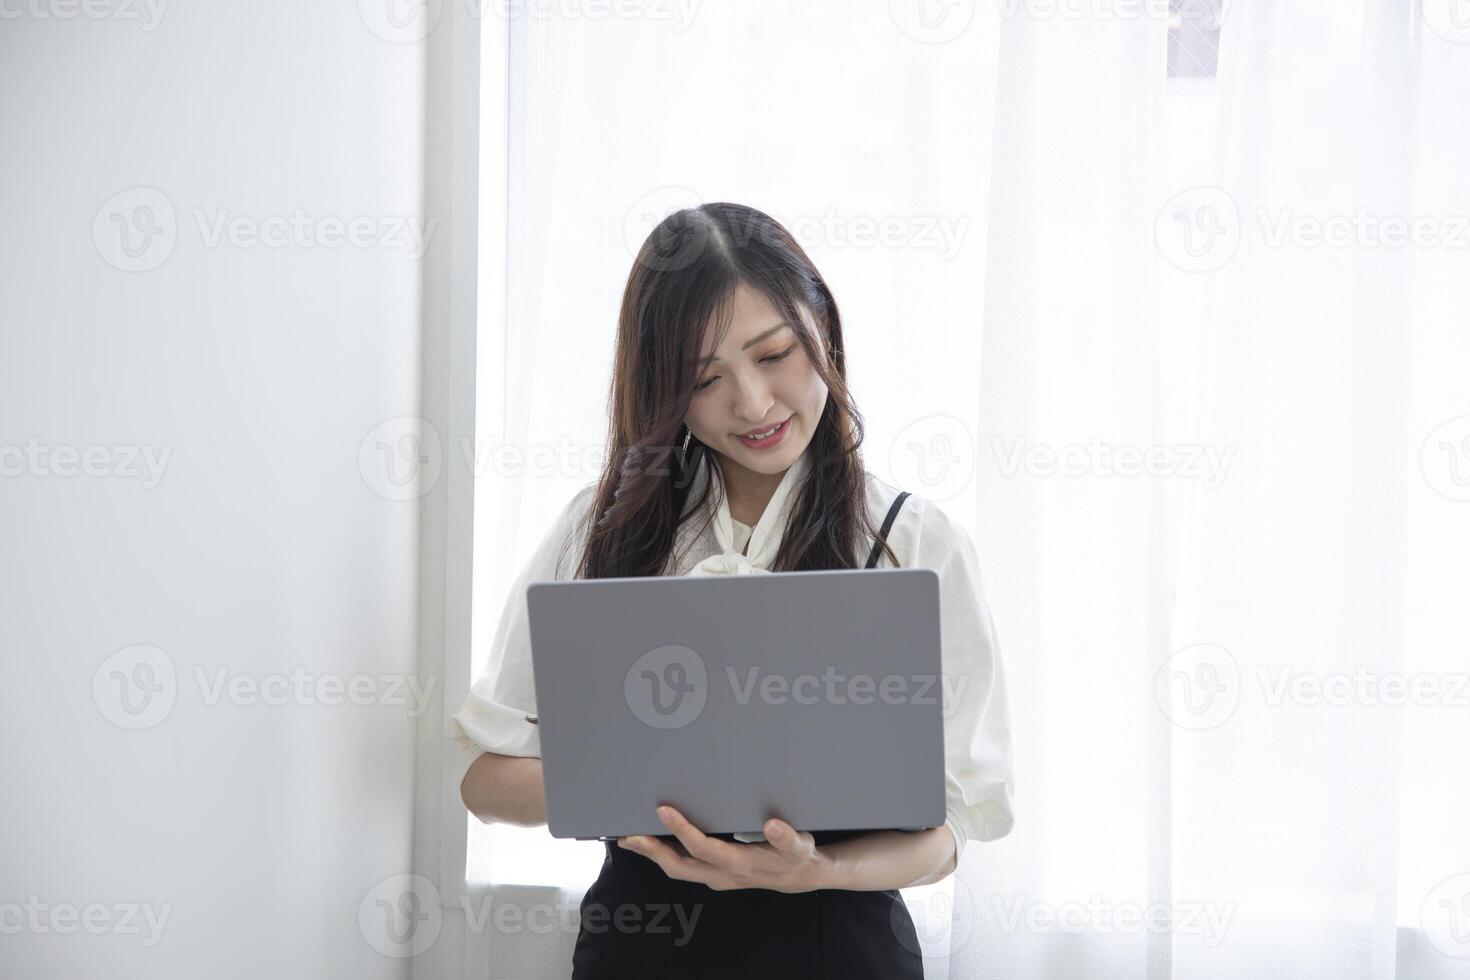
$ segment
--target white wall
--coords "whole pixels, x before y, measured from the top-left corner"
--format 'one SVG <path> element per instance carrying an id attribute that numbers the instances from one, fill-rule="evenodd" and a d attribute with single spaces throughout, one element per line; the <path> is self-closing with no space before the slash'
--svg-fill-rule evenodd
<path id="1" fill-rule="evenodd" d="M 385 499 L 381 473 L 359 470 L 359 444 L 383 420 L 419 411 L 420 260 L 401 246 L 209 244 L 201 227 L 225 211 L 250 223 L 302 209 L 306 220 L 367 218 L 376 230 L 423 209 L 424 47 L 376 37 L 355 3 L 199 2 L 149 9 L 96 0 L 85 10 L 60 0 L 8 1 L 0 7 L 0 521 L 0 976 L 31 977 L 407 977 L 407 962 L 375 951 L 358 924 L 359 903 L 382 878 L 410 871 L 414 718 L 383 686 L 375 704 L 329 706 L 292 694 L 279 706 L 240 697 L 208 704 L 195 671 L 262 678 L 300 668 L 311 677 L 402 675 L 414 667 L 418 502 Z M 106 674 L 94 694 L 94 676 L 114 652 L 140 643 L 158 648 L 177 677 L 171 710 L 136 731 L 115 725 L 121 691 Z M 176 242 L 140 256 L 149 269 L 129 272 L 112 212 L 130 219 L 162 193 L 176 218 Z M 129 446 L 168 454 L 159 479 L 127 475 Z M 67 447 L 95 447 L 94 474 L 63 475 Z M 65 916 L 94 903 L 104 906 L 91 935 Z M 130 922 L 124 905 L 168 915 L 156 944 L 142 911 Z M 154 190 L 108 203 L 119 191 L 140 186 Z"/>

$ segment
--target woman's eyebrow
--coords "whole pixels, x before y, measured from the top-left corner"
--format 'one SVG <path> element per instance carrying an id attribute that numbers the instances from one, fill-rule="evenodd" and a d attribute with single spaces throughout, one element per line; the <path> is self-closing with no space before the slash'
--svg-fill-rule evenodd
<path id="1" fill-rule="evenodd" d="M 792 327 L 789 322 L 784 320 L 779 322 L 745 343 L 741 349 L 747 349 L 759 343 L 780 330 Z M 704 366 L 722 359 L 712 355 L 700 362 Z"/>

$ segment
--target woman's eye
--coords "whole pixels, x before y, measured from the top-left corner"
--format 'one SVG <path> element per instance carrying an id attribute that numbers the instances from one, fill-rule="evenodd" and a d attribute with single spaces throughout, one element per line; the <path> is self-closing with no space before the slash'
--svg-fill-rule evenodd
<path id="1" fill-rule="evenodd" d="M 761 359 L 761 363 L 770 362 L 777 362 L 787 357 L 795 350 L 796 344 L 777 354 L 770 355 Z M 694 386 L 695 391 L 701 391 L 707 388 L 717 380 L 719 376 L 715 377 L 699 383 Z"/>

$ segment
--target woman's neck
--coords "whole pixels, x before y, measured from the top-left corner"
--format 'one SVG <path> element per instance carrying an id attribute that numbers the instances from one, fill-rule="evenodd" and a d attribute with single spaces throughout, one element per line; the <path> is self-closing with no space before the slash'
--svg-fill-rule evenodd
<path id="1" fill-rule="evenodd" d="M 732 519 L 753 528 L 759 521 L 786 472 L 764 474 L 753 471 L 721 455 L 717 455 L 725 487 L 729 509 Z"/>

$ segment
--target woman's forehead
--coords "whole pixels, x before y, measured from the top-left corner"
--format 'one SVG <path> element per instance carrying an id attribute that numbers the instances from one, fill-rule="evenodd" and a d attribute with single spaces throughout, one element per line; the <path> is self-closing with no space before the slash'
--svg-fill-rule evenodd
<path id="1" fill-rule="evenodd" d="M 727 355 L 737 355 L 747 346 L 757 343 L 767 335 L 777 336 L 783 333 L 783 327 L 797 333 L 805 329 L 801 321 L 794 322 L 787 317 L 762 294 L 743 283 L 722 311 L 716 314 L 706 332 L 701 361 L 718 360 Z M 805 310 L 798 304 L 798 312 L 805 318 Z M 724 337 L 717 336 L 723 326 Z M 716 338 L 721 349 L 715 349 Z"/>

